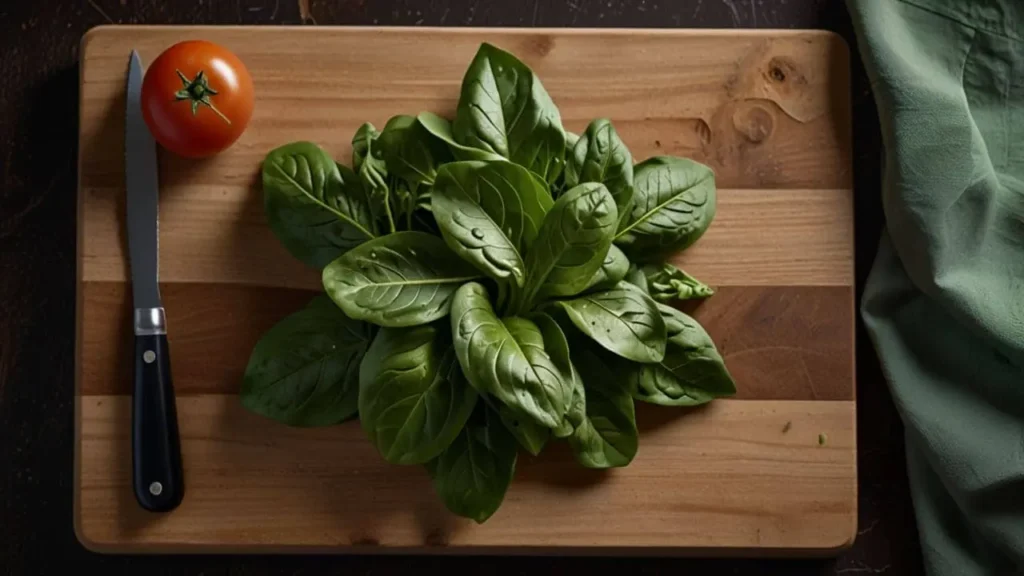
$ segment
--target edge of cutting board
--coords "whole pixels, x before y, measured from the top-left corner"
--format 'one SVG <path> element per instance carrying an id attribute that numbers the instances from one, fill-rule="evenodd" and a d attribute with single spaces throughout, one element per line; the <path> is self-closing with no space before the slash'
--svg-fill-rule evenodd
<path id="1" fill-rule="evenodd" d="M 809 548 L 690 547 L 631 547 L 501 546 L 400 546 L 396 547 L 363 545 L 300 546 L 270 545 L 237 546 L 211 545 L 108 544 L 91 540 L 81 527 L 81 485 L 82 415 L 81 372 L 83 295 L 82 284 L 82 259 L 83 231 L 81 224 L 83 197 L 79 180 L 77 197 L 76 292 L 75 357 L 75 428 L 73 496 L 75 534 L 86 549 L 103 553 L 185 553 L 214 554 L 247 552 L 252 553 L 435 554 L 475 555 L 482 554 L 551 555 L 578 555 L 601 556 L 609 555 L 682 556 L 718 555 L 763 557 L 792 555 L 823 556 L 832 555 L 851 546 L 857 534 L 857 508 L 858 484 L 854 482 L 851 496 L 852 502 L 847 537 L 833 546 Z M 812 30 L 650 29 L 464 27 L 382 27 L 342 26 L 328 28 L 332 31 L 389 32 L 414 31 L 418 33 L 433 32 L 440 34 L 472 34 L 491 33 L 511 35 L 557 34 L 563 36 L 609 35 L 691 36 L 700 37 L 723 36 L 769 36 L 773 37 L 814 36 L 830 37 L 841 46 L 849 59 L 849 47 L 843 38 L 830 31 Z M 256 26 L 126 26 L 102 25 L 91 29 L 82 37 L 80 55 L 80 83 L 84 81 L 86 62 L 84 58 L 86 46 L 105 30 L 173 30 L 177 32 L 197 31 L 201 32 L 223 29 L 268 31 L 268 27 Z M 851 449 L 856 453 L 856 400 L 848 402 L 853 436 Z M 306 26 L 279 26 L 270 30 L 313 30 Z M 78 167 L 81 178 L 83 153 L 79 149 Z M 854 362 L 853 386 L 856 393 L 856 375 Z M 851 297 L 850 308 L 855 311 L 855 299 Z M 852 470 L 856 480 L 856 459 Z M 84 102 L 79 99 L 80 110 Z"/>

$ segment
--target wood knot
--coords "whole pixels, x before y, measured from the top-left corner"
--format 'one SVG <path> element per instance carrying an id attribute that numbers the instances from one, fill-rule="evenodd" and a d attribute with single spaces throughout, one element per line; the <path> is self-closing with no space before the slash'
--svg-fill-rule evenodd
<path id="1" fill-rule="evenodd" d="M 448 546 L 448 537 L 446 532 L 442 530 L 433 530 L 425 535 L 424 542 L 425 545 L 431 547 L 444 547 Z"/>
<path id="2" fill-rule="evenodd" d="M 712 131 L 710 126 L 707 121 L 702 118 L 697 118 L 694 128 L 696 134 L 699 139 L 702 148 L 706 148 L 711 144 L 712 138 Z"/>
<path id="3" fill-rule="evenodd" d="M 769 111 L 759 105 L 755 105 L 751 107 L 741 109 L 734 112 L 732 120 L 734 128 L 747 140 L 752 143 L 758 144 L 764 141 L 770 137 L 774 129 L 774 117 Z"/>
<path id="4" fill-rule="evenodd" d="M 555 39 L 549 35 L 536 35 L 531 38 L 528 49 L 530 53 L 542 58 L 548 55 L 553 49 L 555 45 Z"/>
<path id="5" fill-rule="evenodd" d="M 350 538 L 351 545 L 356 546 L 361 546 L 372 547 L 379 546 L 380 544 L 379 540 L 370 536 L 363 536 L 358 534 L 354 535 Z"/>
<path id="6" fill-rule="evenodd" d="M 774 85 L 777 89 L 789 85 L 799 85 L 806 84 L 806 80 L 797 68 L 794 62 L 787 58 L 781 57 L 773 57 L 768 61 L 767 66 L 763 72 L 763 76 L 768 83 Z"/>

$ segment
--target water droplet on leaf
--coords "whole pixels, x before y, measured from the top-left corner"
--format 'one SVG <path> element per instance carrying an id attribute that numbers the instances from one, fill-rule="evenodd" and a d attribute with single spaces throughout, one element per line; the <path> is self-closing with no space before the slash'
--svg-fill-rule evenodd
<path id="1" fill-rule="evenodd" d="M 483 239 L 484 235 L 483 231 L 478 228 L 472 228 L 471 233 L 474 237 L 478 239 Z"/>

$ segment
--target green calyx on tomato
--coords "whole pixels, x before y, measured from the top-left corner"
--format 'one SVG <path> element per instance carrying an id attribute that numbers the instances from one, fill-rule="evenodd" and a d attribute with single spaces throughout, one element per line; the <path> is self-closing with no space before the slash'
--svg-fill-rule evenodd
<path id="1" fill-rule="evenodd" d="M 209 86 L 209 82 L 206 76 L 201 69 L 193 80 L 189 80 L 187 76 L 177 69 L 175 71 L 182 81 L 183 87 L 175 93 L 175 99 L 179 101 L 188 100 L 191 102 L 192 115 L 195 116 L 200 104 L 207 106 L 229 125 L 231 124 L 230 119 L 214 106 L 210 99 L 210 95 L 218 95 L 217 91 Z"/>
<path id="2" fill-rule="evenodd" d="M 144 77 L 141 95 L 141 105 L 144 118 L 156 141 L 172 153 L 189 158 L 207 157 L 225 150 L 241 136 L 253 115 L 254 107 L 254 87 L 252 79 L 243 62 L 226 48 L 203 40 L 190 40 L 175 44 L 162 52 L 149 66 Z"/>

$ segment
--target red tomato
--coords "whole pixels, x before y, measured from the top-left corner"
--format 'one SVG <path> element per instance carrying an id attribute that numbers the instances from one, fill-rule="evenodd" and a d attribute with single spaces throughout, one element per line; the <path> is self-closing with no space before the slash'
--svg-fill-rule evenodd
<path id="1" fill-rule="evenodd" d="M 144 118 L 156 141 L 168 150 L 185 157 L 202 157 L 215 154 L 225 149 L 235 142 L 245 129 L 252 115 L 254 105 L 253 82 L 245 66 L 232 52 L 209 41 L 185 41 L 172 46 L 159 55 L 146 70 L 141 93 L 141 105 Z"/>

